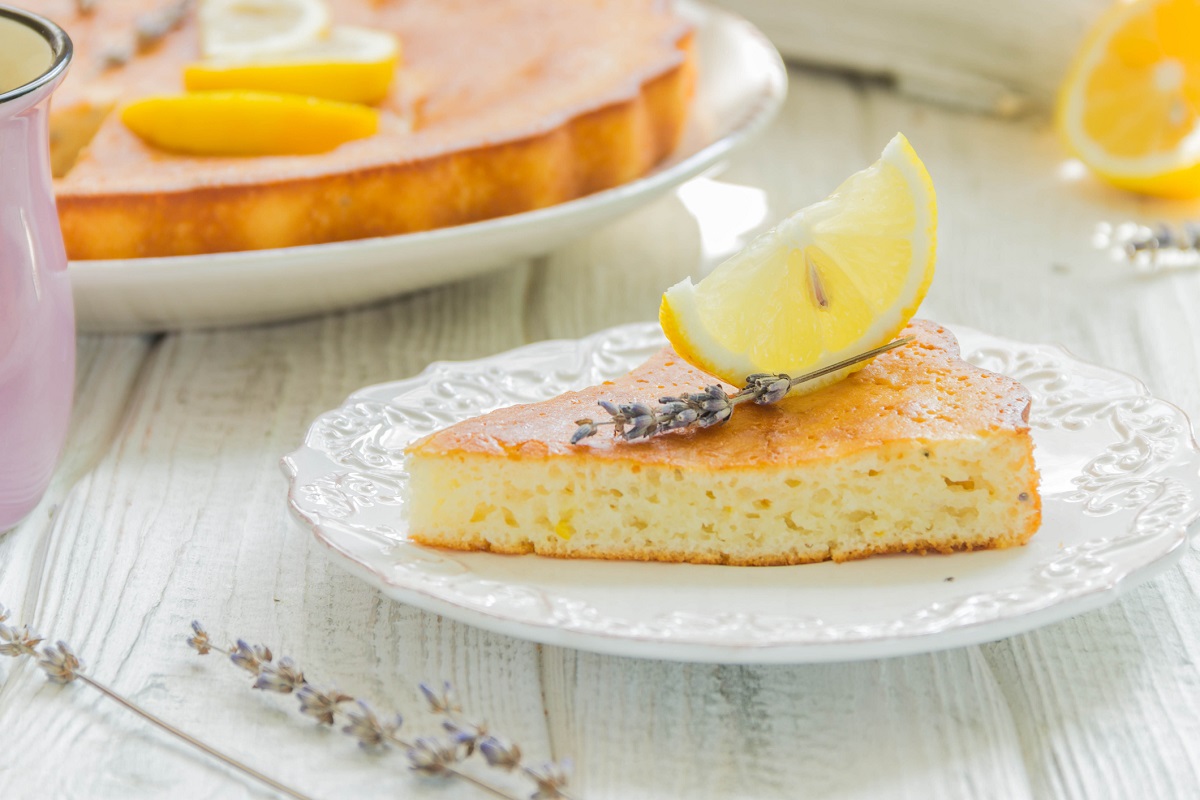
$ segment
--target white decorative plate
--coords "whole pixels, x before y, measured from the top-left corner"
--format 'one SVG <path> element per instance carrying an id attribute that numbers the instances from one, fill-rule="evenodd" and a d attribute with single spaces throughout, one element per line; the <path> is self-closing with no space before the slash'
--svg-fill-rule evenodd
<path id="1" fill-rule="evenodd" d="M 363 304 L 432 285 L 454 281 L 545 253 L 646 203 L 721 162 L 766 126 L 783 103 L 787 82 L 786 69 L 772 45 L 753 26 L 733 14 L 689 0 L 678 3 L 678 11 L 695 24 L 699 79 L 684 138 L 672 156 L 647 176 L 618 187 L 544 209 L 428 232 L 292 248 L 179 257 L 72 262 L 70 268 L 79 327 L 90 331 L 137 331 L 244 324 L 290 318 Z"/>
<path id="2" fill-rule="evenodd" d="M 1181 410 L 1149 395 L 1142 384 L 1127 375 L 1079 361 L 1058 347 L 1017 343 L 964 328 L 954 329 L 968 360 L 1019 379 L 1033 394 L 1032 424 L 1044 502 L 1044 525 L 1025 548 L 928 556 L 889 556 L 853 562 L 780 567 L 741 567 L 575 560 L 445 551 L 415 545 L 406 540 L 404 446 L 430 431 L 502 406 L 534 401 L 617 377 L 664 343 L 656 324 L 617 327 L 582 340 L 544 342 L 474 362 L 434 364 L 413 379 L 366 388 L 314 422 L 301 448 L 283 460 L 292 511 L 343 566 L 397 600 L 505 634 L 552 644 L 626 656 L 727 663 L 796 663 L 894 656 L 995 640 L 1096 608 L 1176 562 L 1200 513 L 1200 454 Z"/>

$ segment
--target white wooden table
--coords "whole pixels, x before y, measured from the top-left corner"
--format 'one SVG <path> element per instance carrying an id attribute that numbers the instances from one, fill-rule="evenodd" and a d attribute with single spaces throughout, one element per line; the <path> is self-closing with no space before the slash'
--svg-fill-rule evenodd
<path id="1" fill-rule="evenodd" d="M 541 646 L 480 631 L 390 601 L 337 568 L 287 516 L 278 459 L 297 445 L 311 419 L 360 386 L 415 374 L 431 360 L 476 358 L 543 338 L 580 336 L 611 325 L 653 318 L 662 289 L 695 269 L 701 249 L 697 226 L 678 199 L 671 196 L 557 253 L 483 278 L 345 314 L 263 328 L 148 337 L 81 336 L 75 426 L 54 486 L 33 518 L 0 540 L 0 600 L 43 633 L 72 642 L 94 675 L 169 720 L 317 797 L 470 797 L 464 786 L 423 782 L 406 772 L 402 755 L 375 757 L 299 716 L 290 698 L 250 691 L 245 675 L 222 661 L 198 658 L 182 643 L 191 619 L 200 617 L 220 640 L 240 635 L 296 657 L 309 677 L 406 712 L 412 729 L 433 729 L 414 688 L 420 680 L 453 680 L 467 708 L 539 758 L 574 757 L 574 794 L 588 798 L 824 797 L 1001 798 L 1200 797 L 1200 559 L 1192 549 L 1179 567 L 1106 608 L 1034 633 L 979 647 L 891 660 L 825 666 L 729 667 L 630 660 Z M 1089 239 L 1098 220 L 1178 218 L 1190 209 L 1131 198 L 1061 168 L 1064 156 L 1047 121 L 1004 122 L 910 103 L 881 87 L 796 71 L 786 109 L 763 141 L 738 157 L 720 179 L 766 189 L 773 218 L 825 195 L 847 174 L 871 162 L 895 130 L 906 132 L 933 174 L 940 200 L 940 266 L 922 315 L 1019 339 L 1061 342 L 1083 357 L 1137 374 L 1158 394 L 1200 416 L 1200 271 L 1141 279 L 1094 249 Z M 85 688 L 49 686 L 32 663 L 0 659 L 0 798 L 221 798 L 270 796 Z"/>

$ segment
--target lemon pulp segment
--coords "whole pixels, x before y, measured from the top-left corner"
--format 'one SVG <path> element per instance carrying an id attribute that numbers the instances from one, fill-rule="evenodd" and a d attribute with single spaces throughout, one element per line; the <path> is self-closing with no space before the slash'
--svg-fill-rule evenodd
<path id="1" fill-rule="evenodd" d="M 378 112 L 365 106 L 279 93 L 251 92 L 195 92 L 182 95 L 145 98 L 126 105 L 121 113 L 123 123 L 144 140 L 159 148 L 185 154 L 223 156 L 301 155 L 329 151 L 349 141 L 374 135 L 378 129 Z"/>

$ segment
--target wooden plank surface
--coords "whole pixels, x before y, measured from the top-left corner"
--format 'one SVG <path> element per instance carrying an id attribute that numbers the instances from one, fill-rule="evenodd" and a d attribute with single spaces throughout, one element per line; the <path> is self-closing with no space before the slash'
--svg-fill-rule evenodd
<path id="1" fill-rule="evenodd" d="M 198 658 L 182 644 L 190 619 L 202 618 L 218 638 L 247 637 L 298 659 L 309 678 L 406 712 L 413 733 L 437 724 L 419 711 L 416 682 L 446 678 L 457 684 L 466 707 L 536 757 L 574 757 L 576 795 L 587 798 L 776 797 L 897 798 L 1196 797 L 1200 792 L 1200 573 L 1194 550 L 1171 572 L 1107 608 L 1011 640 L 943 653 L 845 665 L 734 667 L 638 661 L 535 645 L 478 630 L 388 601 L 337 567 L 288 519 L 277 461 L 298 443 L 312 418 L 363 385 L 413 375 L 434 359 L 473 359 L 542 338 L 579 336 L 619 323 L 654 318 L 662 289 L 736 244 L 713 236 L 713 212 L 670 196 L 540 260 L 363 310 L 265 328 L 147 337 L 82 338 L 77 411 L 67 455 L 48 498 L 30 520 L 0 540 L 0 599 L 45 633 L 71 641 L 94 674 L 161 715 L 317 797 L 471 797 L 463 787 L 440 788 L 408 775 L 400 755 L 373 757 L 299 717 L 290 698 L 258 694 L 230 664 Z M 1073 175 L 1045 121 L 1005 122 L 914 104 L 877 86 L 795 71 L 788 106 L 768 134 L 707 186 L 753 219 L 754 187 L 765 192 L 764 224 L 831 191 L 847 174 L 869 163 L 897 129 L 906 132 L 932 172 L 939 193 L 941 258 L 923 314 L 1019 339 L 1063 342 L 1080 355 L 1133 373 L 1193 415 L 1200 414 L 1200 271 L 1141 279 L 1092 247 L 1096 222 L 1180 217 L 1189 208 L 1137 200 Z M 31 664 L 0 664 L 0 794 L 2 798 L 220 798 L 269 796 L 83 689 L 49 687 Z"/>

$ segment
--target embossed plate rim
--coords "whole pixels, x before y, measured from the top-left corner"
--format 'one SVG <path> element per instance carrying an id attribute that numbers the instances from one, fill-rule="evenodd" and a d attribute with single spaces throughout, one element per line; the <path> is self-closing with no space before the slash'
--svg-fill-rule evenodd
<path id="1" fill-rule="evenodd" d="M 497 632 L 544 643 L 628 656 L 720 663 L 802 663 L 896 656 L 984 642 L 1024 632 L 1101 606 L 1173 565 L 1184 551 L 1189 529 L 1200 528 L 1200 503 L 1194 490 L 1200 479 L 1200 454 L 1187 415 L 1174 405 L 1155 397 L 1134 376 L 1082 361 L 1060 346 L 1015 342 L 960 326 L 952 326 L 967 356 L 1005 353 L 1014 358 L 1025 352 L 1051 359 L 1040 372 L 1051 391 L 1074 380 L 1103 379 L 1110 392 L 1102 409 L 1148 410 L 1147 424 L 1167 426 L 1151 443 L 1167 443 L 1168 459 L 1163 465 L 1153 460 L 1154 448 L 1150 446 L 1145 464 L 1186 477 L 1182 498 L 1169 496 L 1170 481 L 1133 483 L 1127 495 L 1137 498 L 1146 486 L 1158 486 L 1159 494 L 1128 510 L 1127 537 L 1089 537 L 1079 544 L 1094 544 L 1094 553 L 1074 552 L 1068 560 L 1098 562 L 1102 579 L 1085 580 L 1086 588 L 1009 616 L 986 608 L 999 593 L 966 596 L 921 630 L 923 610 L 871 626 L 830 625 L 819 619 L 758 615 L 691 619 L 679 612 L 641 620 L 611 620 L 577 601 L 522 584 L 501 586 L 477 577 L 455 555 L 396 541 L 321 514 L 301 496 L 301 486 L 335 463 L 315 442 L 323 420 L 384 397 L 396 400 L 430 388 L 438 377 L 476 375 L 476 380 L 507 381 L 534 362 L 552 366 L 552 381 L 571 363 L 582 382 L 623 370 L 660 340 L 656 325 L 619 326 L 583 339 L 541 342 L 472 362 L 436 362 L 414 378 L 366 387 L 313 423 L 304 445 L 281 462 L 289 481 L 289 506 L 295 518 L 317 538 L 341 566 L 398 600 Z M 1105 548 L 1118 554 L 1146 548 L 1151 552 L 1135 564 L 1117 570 Z M 1156 503 L 1160 506 L 1149 530 L 1135 535 L 1135 525 Z M 792 628 L 781 635 L 755 629 L 763 619 Z M 1058 409 L 1073 423 L 1076 404 L 1047 402 L 1047 408 Z M 387 570 L 399 564 L 427 575 L 388 576 Z M 1032 563 L 1027 569 L 1052 570 L 1055 560 Z M 396 464 L 389 463 L 389 479 L 399 484 Z M 1104 457 L 1128 442 L 1121 441 L 1097 454 Z M 621 562 L 608 562 L 604 568 L 620 574 Z M 377 488 L 360 486 L 359 501 Z M 1061 425 L 1046 427 L 1059 436 L 1069 428 Z M 515 557 L 476 553 L 479 558 L 510 559 Z M 1084 416 L 1082 429 L 1101 420 Z M 983 613 L 969 604 L 982 597 Z M 1117 452 L 1112 457 L 1129 461 L 1129 453 Z M 752 570 L 764 568 L 717 567 L 721 570 Z M 391 555 L 375 552 L 382 546 L 394 551 Z"/>

